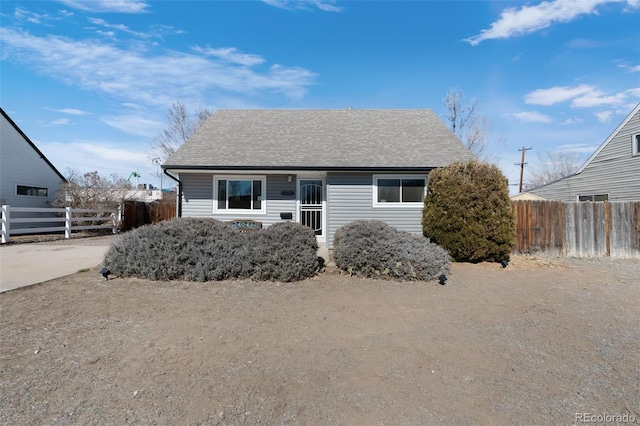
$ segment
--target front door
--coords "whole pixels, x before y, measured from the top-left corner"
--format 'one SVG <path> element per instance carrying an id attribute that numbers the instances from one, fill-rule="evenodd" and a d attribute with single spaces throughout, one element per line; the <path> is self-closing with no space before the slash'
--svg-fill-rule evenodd
<path id="1" fill-rule="evenodd" d="M 318 239 L 324 239 L 324 222 L 323 211 L 324 187 L 322 179 L 299 179 L 299 222 L 303 225 L 307 226 L 313 229 Z"/>

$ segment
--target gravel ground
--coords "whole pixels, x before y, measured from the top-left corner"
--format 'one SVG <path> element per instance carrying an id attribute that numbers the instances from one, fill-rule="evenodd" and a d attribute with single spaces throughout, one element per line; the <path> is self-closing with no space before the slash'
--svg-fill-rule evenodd
<path id="1" fill-rule="evenodd" d="M 95 269 L 0 295 L 2 322 L 0 348 L 0 424 L 390 424 L 572 424 L 577 414 L 633 416 L 640 423 L 640 262 L 630 260 L 515 257 L 506 269 L 494 264 L 455 264 L 445 287 L 433 282 L 410 283 L 357 279 L 329 271 L 313 279 L 295 283 L 263 283 L 236 281 L 201 283 L 151 281 L 117 278 L 105 281 Z"/>

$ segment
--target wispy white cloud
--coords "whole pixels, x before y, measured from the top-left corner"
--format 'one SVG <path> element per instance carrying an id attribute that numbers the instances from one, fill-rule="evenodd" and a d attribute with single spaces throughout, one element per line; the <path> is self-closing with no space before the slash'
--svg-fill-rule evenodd
<path id="1" fill-rule="evenodd" d="M 92 12 L 107 12 L 130 13 L 144 13 L 149 5 L 146 1 L 140 0 L 57 0 L 61 3 L 72 8 Z"/>
<path id="2" fill-rule="evenodd" d="M 518 9 L 510 7 L 503 10 L 498 20 L 492 23 L 489 29 L 482 30 L 479 34 L 463 40 L 474 46 L 485 40 L 496 39 L 502 39 L 525 35 L 547 28 L 554 24 L 570 22 L 584 15 L 597 14 L 600 6 L 609 3 L 625 3 L 630 8 L 638 8 L 640 4 L 639 0 L 556 0 L 552 1 L 545 1 L 533 6 L 524 6 Z"/>
<path id="3" fill-rule="evenodd" d="M 129 29 L 126 25 L 120 24 L 111 24 L 103 19 L 99 18 L 95 18 L 89 17 L 88 19 L 90 23 L 110 29 L 116 29 L 123 32 L 140 37 L 145 37 L 148 35 L 145 33 L 136 31 Z"/>
<path id="4" fill-rule="evenodd" d="M 640 98 L 640 87 L 636 88 L 633 88 L 626 91 L 630 96 Z"/>
<path id="5" fill-rule="evenodd" d="M 626 98 L 626 93 L 619 93 L 611 95 L 607 95 L 600 91 L 595 89 L 573 99 L 571 105 L 573 107 L 579 107 L 583 108 L 616 105 L 622 104 Z"/>
<path id="6" fill-rule="evenodd" d="M 48 14 L 40 14 L 24 9 L 20 7 L 16 7 L 14 11 L 13 18 L 20 22 L 27 22 L 35 24 L 42 24 L 57 18 L 53 18 Z"/>
<path id="7" fill-rule="evenodd" d="M 71 108 L 65 108 L 59 109 L 51 108 L 47 107 L 46 109 L 57 112 L 63 113 L 65 114 L 79 116 L 91 114 L 89 112 L 77 109 Z"/>
<path id="8" fill-rule="evenodd" d="M 640 72 L 640 65 L 633 65 L 623 64 L 619 64 L 618 66 L 623 69 L 627 72 L 629 73 L 633 73 Z"/>
<path id="9" fill-rule="evenodd" d="M 584 154 L 591 154 L 597 149 L 598 145 L 587 144 L 581 143 L 577 143 L 573 144 L 564 144 L 559 146 L 552 151 L 557 152 L 574 152 Z"/>
<path id="10" fill-rule="evenodd" d="M 298 98 L 303 96 L 317 76 L 305 68 L 274 65 L 266 69 L 256 70 L 226 61 L 195 54 L 166 50 L 160 53 L 149 54 L 152 46 L 141 44 L 126 49 L 98 40 L 74 40 L 69 38 L 50 35 L 43 37 L 35 36 L 23 31 L 2 27 L 0 31 L 0 40 L 3 45 L 1 59 L 25 64 L 41 73 L 82 89 L 103 93 L 127 102 L 164 107 L 176 99 L 200 99 L 206 94 L 228 92 L 237 94 L 276 93 L 291 98 Z M 254 61 L 261 57 L 254 55 Z"/>
<path id="11" fill-rule="evenodd" d="M 583 84 L 575 87 L 555 86 L 548 89 L 538 89 L 530 93 L 525 96 L 525 104 L 543 105 L 547 106 L 557 104 L 592 92 L 595 90 L 592 86 Z"/>
<path id="12" fill-rule="evenodd" d="M 51 122 L 51 124 L 58 125 L 64 125 L 69 124 L 70 120 L 67 118 L 61 118 L 63 119 L 58 119 Z"/>
<path id="13" fill-rule="evenodd" d="M 101 176 L 109 177 L 112 173 L 125 178 L 134 170 L 139 170 L 144 180 L 152 177 L 156 170 L 149 161 L 145 151 L 147 147 L 140 143 L 140 150 L 130 149 L 125 149 L 115 143 L 97 140 L 82 142 L 58 142 L 34 141 L 52 163 L 61 171 L 69 169 L 75 169 L 81 172 L 98 171 Z M 137 144 L 129 144 L 133 147 Z"/>
<path id="14" fill-rule="evenodd" d="M 262 0 L 263 2 L 272 6 L 284 9 L 309 9 L 314 6 L 323 11 L 332 12 L 338 12 L 342 11 L 342 7 L 335 6 L 336 0 Z"/>
<path id="15" fill-rule="evenodd" d="M 163 122 L 137 115 L 128 114 L 126 115 L 105 117 L 101 120 L 110 126 L 120 130 L 125 133 L 143 137 L 149 139 L 157 135 L 164 126 Z"/>
<path id="16" fill-rule="evenodd" d="M 613 111 L 601 111 L 603 112 L 599 112 L 595 113 L 596 118 L 597 116 L 598 121 L 602 123 L 606 123 L 610 122 L 613 114 Z"/>
<path id="17" fill-rule="evenodd" d="M 550 106 L 571 100 L 571 107 L 580 108 L 589 108 L 605 106 L 616 106 L 620 107 L 629 102 L 629 97 L 638 97 L 639 88 L 634 88 L 619 93 L 609 94 L 605 93 L 591 85 L 583 84 L 574 87 L 560 86 L 556 86 L 546 89 L 539 89 L 530 93 L 525 96 L 525 103 L 528 104 Z"/>
<path id="18" fill-rule="evenodd" d="M 584 122 L 584 120 L 580 118 L 568 118 L 561 123 L 559 124 L 566 125 L 571 125 L 580 123 Z"/>
<path id="19" fill-rule="evenodd" d="M 171 26 L 163 25 L 153 25 L 147 30 L 143 32 L 134 30 L 123 24 L 112 24 L 101 18 L 96 18 L 90 17 L 86 19 L 92 24 L 106 29 L 110 31 L 100 30 L 96 30 L 97 33 L 111 38 L 115 38 L 115 32 L 111 30 L 116 30 L 141 38 L 162 38 L 163 36 L 175 34 L 181 34 L 185 31 L 175 29 Z"/>
<path id="20" fill-rule="evenodd" d="M 512 115 L 517 118 L 522 122 L 543 123 L 550 123 L 553 121 L 551 117 L 540 113 L 536 111 L 524 111 L 526 112 L 513 113 Z"/>
<path id="21" fill-rule="evenodd" d="M 250 66 L 259 65 L 265 62 L 265 59 L 259 55 L 242 53 L 234 47 L 216 48 L 195 46 L 191 49 L 206 56 L 217 57 L 227 62 Z"/>

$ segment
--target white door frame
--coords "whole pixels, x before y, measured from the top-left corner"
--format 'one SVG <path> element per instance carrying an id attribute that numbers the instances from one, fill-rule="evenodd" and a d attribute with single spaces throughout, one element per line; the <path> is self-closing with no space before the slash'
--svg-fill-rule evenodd
<path id="1" fill-rule="evenodd" d="M 301 219 L 300 182 L 306 180 L 320 180 L 322 183 L 322 202 L 321 217 L 322 235 L 316 235 L 318 242 L 326 242 L 327 234 L 327 227 L 326 200 L 327 196 L 326 185 L 326 174 L 304 174 L 302 175 L 297 175 L 296 184 L 296 222 L 301 224 Z"/>

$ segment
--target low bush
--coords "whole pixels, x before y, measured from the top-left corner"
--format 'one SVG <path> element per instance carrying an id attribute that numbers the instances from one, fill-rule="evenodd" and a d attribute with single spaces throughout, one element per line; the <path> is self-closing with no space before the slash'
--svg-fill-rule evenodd
<path id="1" fill-rule="evenodd" d="M 389 278 L 401 280 L 436 280 L 438 276 L 449 272 L 451 263 L 448 253 L 436 244 L 430 242 L 428 238 L 411 234 L 397 229 L 381 221 L 357 221 L 337 229 L 334 239 L 334 257 L 337 267 L 353 275 L 372 278 Z"/>
<path id="2" fill-rule="evenodd" d="M 317 245 L 315 238 L 309 240 L 307 228 L 297 224 L 277 224 L 254 233 L 242 233 L 217 220 L 205 218 L 179 218 L 152 225 L 143 226 L 125 234 L 108 249 L 103 263 L 117 276 L 130 276 L 155 280 L 179 280 L 200 281 L 221 280 L 233 278 L 246 278 L 289 281 L 307 278 L 317 272 L 318 264 L 316 255 Z"/>
<path id="3" fill-rule="evenodd" d="M 251 238 L 252 279 L 260 280 L 295 281 L 308 278 L 314 275 L 318 271 L 317 242 L 315 234 L 311 228 L 295 223 L 284 222 L 274 224 L 254 234 L 256 238 Z"/>

